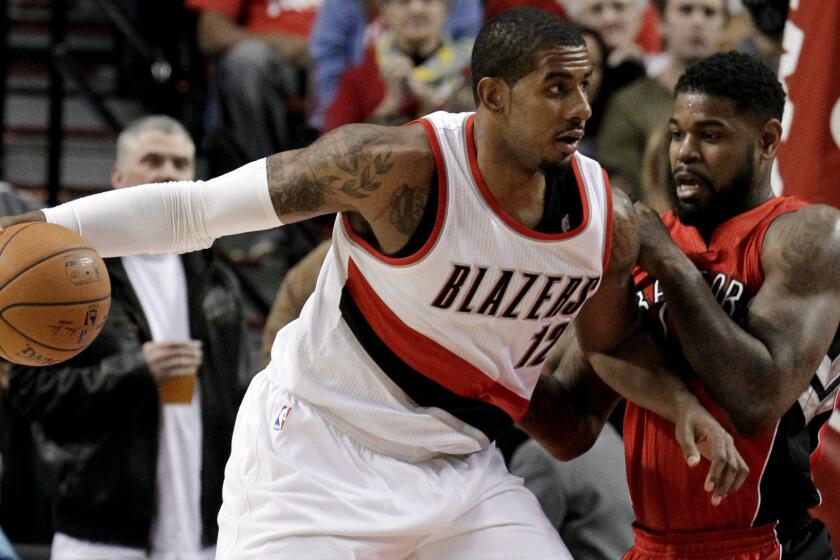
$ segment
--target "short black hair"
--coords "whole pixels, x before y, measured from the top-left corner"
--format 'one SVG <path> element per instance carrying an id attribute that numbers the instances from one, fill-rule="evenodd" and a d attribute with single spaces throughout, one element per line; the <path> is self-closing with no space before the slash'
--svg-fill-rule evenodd
<path id="1" fill-rule="evenodd" d="M 477 88 L 479 81 L 485 77 L 495 77 L 503 79 L 511 87 L 520 79 L 535 69 L 539 54 L 558 47 L 585 46 L 584 38 L 574 25 L 553 14 L 537 8 L 526 7 L 507 10 L 485 24 L 480 31 L 473 47 L 471 63 L 472 83 L 474 98 L 478 101 Z"/>
<path id="2" fill-rule="evenodd" d="M 758 59 L 750 55 L 733 51 L 712 55 L 691 65 L 679 79 L 674 91 L 676 95 L 682 93 L 700 93 L 729 99 L 733 101 L 737 111 L 750 113 L 763 121 L 775 118 L 781 120 L 786 96 L 776 74 Z"/>

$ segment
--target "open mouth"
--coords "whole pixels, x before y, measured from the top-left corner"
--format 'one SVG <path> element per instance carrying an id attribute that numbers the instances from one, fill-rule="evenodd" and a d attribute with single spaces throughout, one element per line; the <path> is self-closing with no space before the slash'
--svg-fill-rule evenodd
<path id="1" fill-rule="evenodd" d="M 567 155 L 573 154 L 578 148 L 579 143 L 583 137 L 583 131 L 575 130 L 576 131 L 567 132 L 560 135 L 555 138 L 555 145 L 559 151 Z"/>
<path id="2" fill-rule="evenodd" d="M 708 186 L 708 181 L 704 178 L 694 173 L 687 171 L 680 171 L 673 176 L 676 184 L 676 194 L 679 200 L 684 200 L 696 197 L 700 191 Z"/>

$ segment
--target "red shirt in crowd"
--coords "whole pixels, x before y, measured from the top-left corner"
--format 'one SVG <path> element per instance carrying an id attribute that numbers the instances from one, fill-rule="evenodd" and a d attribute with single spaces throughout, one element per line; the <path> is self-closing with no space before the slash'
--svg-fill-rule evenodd
<path id="1" fill-rule="evenodd" d="M 385 86 L 378 67 L 375 48 L 370 48 L 366 51 L 365 58 L 361 64 L 348 68 L 342 75 L 336 94 L 325 115 L 321 131 L 325 133 L 344 124 L 366 122 L 385 97 Z M 407 96 L 401 111 L 407 115 L 407 120 L 411 120 L 417 110 L 417 102 L 411 96 Z"/>
<path id="2" fill-rule="evenodd" d="M 210 10 L 220 12 L 253 33 L 263 33 L 280 32 L 308 36 L 315 19 L 321 0 L 187 0 L 187 7 L 200 11 Z"/>

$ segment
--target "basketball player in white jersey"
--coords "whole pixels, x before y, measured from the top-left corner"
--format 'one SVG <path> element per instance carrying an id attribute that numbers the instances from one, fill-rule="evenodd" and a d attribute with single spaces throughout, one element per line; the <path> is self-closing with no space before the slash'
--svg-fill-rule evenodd
<path id="1" fill-rule="evenodd" d="M 238 415 L 219 518 L 218 558 L 272 558 L 553 559 L 570 557 L 532 495 L 506 469 L 492 442 L 497 432 L 518 421 L 560 457 L 574 457 L 592 443 L 605 417 L 579 416 L 572 399 L 613 399 L 611 392 L 594 376 L 573 379 L 539 378 L 546 351 L 573 320 L 587 360 L 627 396 L 674 421 L 690 465 L 710 457 L 709 483 L 723 497 L 742 483 L 746 473 L 731 439 L 673 375 L 658 365 L 657 354 L 636 324 L 637 313 L 629 276 L 638 248 L 635 215 L 625 196 L 612 197 L 604 172 L 596 162 L 575 152 L 590 112 L 585 91 L 591 68 L 582 36 L 566 22 L 533 8 L 508 11 L 485 26 L 476 41 L 472 64 L 477 113 L 435 113 L 407 127 L 391 128 L 360 124 L 338 129 L 306 149 L 277 154 L 210 181 L 142 187 L 93 196 L 35 214 L 1 221 L 0 226 L 44 217 L 83 233 L 104 256 L 149 252 L 181 252 L 207 247 L 219 236 L 274 227 L 331 212 L 339 212 L 329 253 L 315 290 L 298 319 L 277 334 L 269 367 L 255 377 Z M 366 227 L 353 226 L 351 214 Z"/>

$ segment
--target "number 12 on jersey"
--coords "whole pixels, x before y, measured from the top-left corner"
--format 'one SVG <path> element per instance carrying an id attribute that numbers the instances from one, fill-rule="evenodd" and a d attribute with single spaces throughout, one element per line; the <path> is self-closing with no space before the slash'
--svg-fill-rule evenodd
<path id="1" fill-rule="evenodd" d="M 523 355 L 514 367 L 517 369 L 526 366 L 538 366 L 544 362 L 550 349 L 568 327 L 569 323 L 566 322 L 555 325 L 546 324 L 538 331 L 533 335 L 531 344 Z"/>

